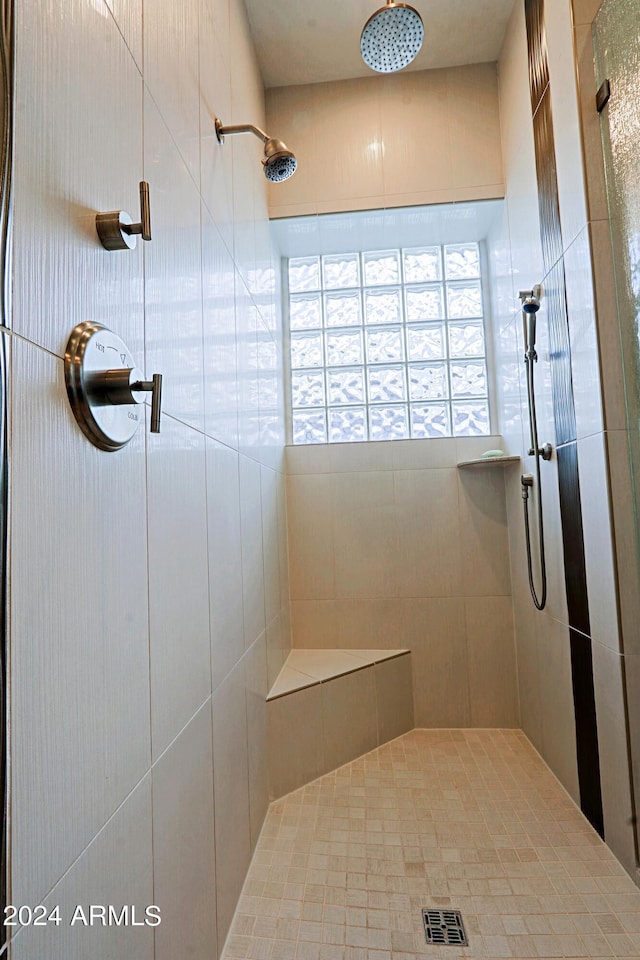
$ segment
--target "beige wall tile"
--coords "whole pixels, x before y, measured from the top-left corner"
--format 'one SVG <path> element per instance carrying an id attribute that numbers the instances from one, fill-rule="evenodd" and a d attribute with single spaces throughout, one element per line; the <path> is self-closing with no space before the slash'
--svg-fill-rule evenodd
<path id="1" fill-rule="evenodd" d="M 335 589 L 333 516 L 332 511 L 332 480 L 330 476 L 313 475 L 289 477 L 287 481 L 287 516 L 289 536 L 290 585 L 292 599 L 322 599 L 333 598 Z"/>
<path id="2" fill-rule="evenodd" d="M 455 470 L 415 470 L 411 471 L 398 471 L 394 474 L 397 517 L 398 582 L 397 589 L 402 597 L 441 597 L 462 595 L 462 544 L 458 513 L 457 476 Z M 433 509 L 425 510 L 427 504 L 432 505 Z"/>
<path id="3" fill-rule="evenodd" d="M 586 572 L 591 636 L 593 640 L 616 651 L 620 651 L 615 564 L 614 560 L 609 505 L 609 488 L 604 434 L 599 434 L 578 441 L 578 459 Z"/>
<path id="4" fill-rule="evenodd" d="M 343 646 L 339 640 L 338 625 L 335 600 L 330 600 L 292 600 L 291 607 L 293 642 L 294 647 L 317 649 L 322 648 L 331 648 Z"/>
<path id="5" fill-rule="evenodd" d="M 449 70 L 435 70 L 434 71 L 399 74 L 383 78 L 381 85 L 380 118 L 383 145 L 384 191 L 387 196 L 424 190 L 427 185 L 432 189 L 451 188 L 454 184 L 452 169 L 452 156 L 448 91 Z"/>
<path id="6" fill-rule="evenodd" d="M 547 613 L 543 613 L 536 620 L 538 644 L 538 664 L 540 683 L 540 697 L 542 717 L 542 756 L 575 801 L 579 804 L 579 792 L 576 753 L 575 719 L 571 672 L 569 627 L 553 619 Z"/>
<path id="7" fill-rule="evenodd" d="M 214 805 L 213 800 L 211 705 L 209 699 L 155 765 L 153 771 L 154 901 L 162 907 L 162 922 L 155 931 L 155 956 L 167 960 L 183 950 L 195 956 L 204 955 L 216 946 L 215 911 L 203 908 L 203 903 L 214 903 L 215 897 Z"/>
<path id="8" fill-rule="evenodd" d="M 383 139 L 384 121 L 380 109 L 381 86 L 367 78 L 314 85 L 313 118 L 316 142 L 315 174 L 316 178 L 316 197 L 319 202 L 329 202 L 333 209 L 341 209 L 341 201 L 345 199 L 353 201 L 361 197 L 383 197 L 386 185 L 383 180 Z"/>
<path id="9" fill-rule="evenodd" d="M 512 603 L 510 597 L 465 598 L 465 609 L 471 721 L 473 726 L 519 727 L 520 723 L 518 701 Z"/>
<path id="10" fill-rule="evenodd" d="M 470 725 L 469 680 L 464 605 L 457 599 L 428 599 L 424 600 L 404 600 L 404 642 L 411 650 L 414 696 L 415 724 L 419 727 L 465 727 Z"/>
<path id="11" fill-rule="evenodd" d="M 324 771 L 331 770 L 373 749 L 377 744 L 376 695 L 374 668 L 365 668 L 358 671 L 330 681 L 321 685 L 323 735 L 324 739 Z"/>
<path id="12" fill-rule="evenodd" d="M 142 245 L 122 257 L 106 254 L 95 231 L 95 214 L 100 211 L 124 209 L 134 216 L 139 207 L 138 181 L 142 179 L 142 78 L 112 18 L 80 0 L 71 0 L 52 17 L 42 16 L 40 3 L 32 0 L 16 9 L 16 30 L 21 52 L 16 81 L 16 113 L 14 165 L 14 217 L 13 240 L 14 274 L 13 330 L 62 357 L 73 325 L 89 318 L 102 322 L 121 335 L 140 364 L 143 359 Z M 65 71 L 60 70 L 60 56 L 65 56 Z M 51 264 L 65 264 L 65 269 L 55 270 Z"/>
<path id="13" fill-rule="evenodd" d="M 411 654 L 398 657 L 376 664 L 374 668 L 377 721 L 378 744 L 382 744 L 412 729 L 414 725 Z"/>
<path id="14" fill-rule="evenodd" d="M 538 751 L 542 752 L 542 724 L 538 645 L 536 624 L 540 614 L 535 608 L 531 598 L 514 598 L 514 619 L 520 719 L 522 729 Z"/>
<path id="15" fill-rule="evenodd" d="M 269 702 L 267 706 L 268 736 L 268 765 L 271 800 L 276 799 L 319 776 L 325 770 L 324 753 L 321 685 L 319 684 Z"/>
<path id="16" fill-rule="evenodd" d="M 587 211 L 578 96 L 573 40 L 573 30 L 571 0 L 557 0 L 545 6 L 545 22 L 548 50 L 559 200 L 563 242 L 565 249 L 569 246 L 587 223 Z"/>
<path id="17" fill-rule="evenodd" d="M 150 649 L 152 751 L 155 759 L 178 734 L 211 692 L 211 658 L 208 591 L 209 585 L 207 530 L 202 520 L 206 513 L 205 441 L 203 436 L 168 417 L 163 417 L 162 431 L 147 448 Z"/>
<path id="18" fill-rule="evenodd" d="M 267 649 L 266 634 L 262 634 L 255 642 L 244 656 L 246 693 L 249 788 L 249 801 L 251 844 L 252 852 L 255 847 L 269 803 L 267 724 L 267 713 L 266 698 L 268 691 L 267 658 Z"/>
<path id="19" fill-rule="evenodd" d="M 265 613 L 266 623 L 270 623 L 280 613 L 281 599 L 280 572 L 281 568 L 279 552 L 278 507 L 278 478 L 276 472 L 263 465 L 260 470 L 262 518 L 262 539 L 264 579 Z"/>
<path id="20" fill-rule="evenodd" d="M 629 872 L 635 873 L 635 850 L 633 820 L 634 813 L 631 786 L 632 780 L 627 742 L 624 678 L 624 662 L 620 654 L 597 642 L 592 643 L 594 681 L 605 837 L 607 844 Z"/>
<path id="21" fill-rule="evenodd" d="M 451 177 L 454 185 L 476 185 L 498 184 L 503 182 L 502 155 L 500 147 L 500 118 L 496 106 L 498 99 L 498 87 L 497 66 L 491 62 L 447 69 L 447 115 L 450 141 L 451 161 Z"/>
<path id="22" fill-rule="evenodd" d="M 505 476 L 502 468 L 493 468 L 458 471 L 458 480 L 463 586 L 465 596 L 511 596 L 511 581 L 505 493 Z"/>
<path id="23" fill-rule="evenodd" d="M 586 227 L 566 251 L 564 257 L 566 290 L 571 350 L 571 362 L 575 409 L 577 437 L 582 438 L 602 431 L 603 424 L 598 341 L 596 322 L 589 232 Z"/>
<path id="24" fill-rule="evenodd" d="M 615 540 L 616 568 L 619 596 L 623 649 L 625 654 L 640 654 L 637 625 L 640 621 L 640 562 L 638 552 L 638 540 L 637 525 L 628 519 L 634 514 L 634 494 L 632 489 L 630 436 L 626 431 L 608 431 L 606 436 L 609 478 L 611 490 L 612 517 Z"/>
<path id="25" fill-rule="evenodd" d="M 237 452 L 207 440 L 207 500 L 210 590 L 211 646 L 211 666 L 213 687 L 217 686 L 239 660 L 244 652 L 244 624 L 240 516 L 239 469 Z"/>
<path id="26" fill-rule="evenodd" d="M 404 646 L 404 622 L 403 617 L 404 601 L 398 598 L 383 597 L 362 599 L 338 599 L 335 604 L 335 621 L 339 647 L 368 649 L 369 648 L 393 648 Z"/>
<path id="27" fill-rule="evenodd" d="M 132 955 L 141 960 L 154 960 L 154 927 L 128 925 L 104 927 L 84 926 L 81 921 L 71 926 L 74 909 L 80 904 L 88 914 L 90 904 L 119 906 L 126 904 L 134 906 L 137 920 L 144 919 L 146 907 L 154 902 L 152 847 L 152 821 L 151 776 L 147 774 L 90 845 L 58 882 L 43 903 L 50 910 L 59 904 L 61 923 L 24 927 L 11 943 L 11 956 L 23 960 L 46 956 L 56 960 L 84 960 L 88 956 L 101 960 L 107 960 L 111 957 Z"/>
<path id="28" fill-rule="evenodd" d="M 145 10 L 144 23 L 144 65 L 145 83 L 160 111 L 197 185 L 200 181 L 199 150 L 199 105 L 198 0 L 189 0 L 177 6 L 168 0 L 159 0 Z"/>
<path id="29" fill-rule="evenodd" d="M 10 507 L 14 535 L 10 552 L 11 658 L 11 789 L 14 805 L 12 817 L 12 889 L 22 904 L 38 904 L 138 783 L 150 766 L 149 687 L 144 442 L 141 430 L 122 453 L 107 454 L 88 444 L 74 420 L 66 396 L 62 363 L 47 352 L 19 338 L 12 338 L 11 363 L 12 485 Z"/>
<path id="30" fill-rule="evenodd" d="M 504 191 L 499 144 L 499 125 L 495 69 L 486 63 L 471 66 L 271 89 L 267 96 L 268 125 L 293 148 L 300 164 L 297 173 L 287 183 L 269 189 L 270 216 L 286 216 L 431 203 L 502 196 Z"/>
<path id="31" fill-rule="evenodd" d="M 249 864 L 251 844 L 248 762 L 245 664 L 241 661 L 215 690 L 212 699 L 215 825 L 217 929 L 220 944 L 226 938 Z"/>
<path id="32" fill-rule="evenodd" d="M 396 510 L 394 500 L 394 475 L 390 472 L 332 474 L 332 497 L 333 541 L 335 572 L 335 598 L 345 598 L 387 596 L 397 596 L 399 575 L 395 559 L 401 532 L 396 526 Z"/>
<path id="33" fill-rule="evenodd" d="M 239 461 L 241 537 L 244 626 L 244 645 L 246 650 L 265 630 L 265 595 L 263 549 L 263 533 L 260 465 L 255 461 L 241 455 Z"/>
<path id="34" fill-rule="evenodd" d="M 285 451 L 286 475 L 309 474 L 319 474 L 331 472 L 330 457 L 330 444 L 310 444 L 299 446 L 287 446 Z"/>
<path id="35" fill-rule="evenodd" d="M 238 388 L 234 264 L 216 224 L 203 205 L 202 211 L 203 313 L 203 348 L 205 433 L 236 450 L 238 446 Z"/>

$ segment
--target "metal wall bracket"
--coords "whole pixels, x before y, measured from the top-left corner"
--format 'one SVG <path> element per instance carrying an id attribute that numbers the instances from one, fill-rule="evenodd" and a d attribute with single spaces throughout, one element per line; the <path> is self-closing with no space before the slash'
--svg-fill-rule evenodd
<path id="1" fill-rule="evenodd" d="M 151 432 L 160 433 L 162 376 L 156 373 L 149 382 L 136 367 L 127 346 L 116 334 L 99 323 L 85 321 L 74 328 L 67 344 L 64 363 L 66 388 L 73 413 L 83 433 L 94 445 L 105 451 L 116 451 L 131 440 L 138 428 L 141 418 L 140 407 L 149 391 L 152 395 Z"/>
<path id="2" fill-rule="evenodd" d="M 140 223 L 134 223 L 128 213 L 121 211 L 112 211 L 96 214 L 96 227 L 98 235 L 103 246 L 110 251 L 136 248 L 136 235 L 140 235 L 144 241 L 151 241 L 151 235 L 149 185 L 147 181 L 141 181 L 139 185 L 140 199 Z"/>
<path id="3" fill-rule="evenodd" d="M 598 90 L 596 96 L 596 106 L 598 113 L 601 113 L 609 101 L 611 94 L 610 81 L 606 78 Z"/>

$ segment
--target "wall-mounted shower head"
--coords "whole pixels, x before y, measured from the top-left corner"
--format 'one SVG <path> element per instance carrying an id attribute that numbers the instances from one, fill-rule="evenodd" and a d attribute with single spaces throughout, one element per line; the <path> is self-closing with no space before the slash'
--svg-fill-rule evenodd
<path id="1" fill-rule="evenodd" d="M 265 177 L 271 182 L 281 182 L 290 178 L 295 172 L 297 168 L 297 161 L 293 152 L 281 141 L 270 137 L 259 128 L 251 124 L 237 125 L 225 125 L 216 117 L 215 122 L 215 128 L 218 141 L 223 144 L 225 136 L 240 133 L 251 133 L 264 143 L 264 155 L 263 164 Z"/>
<path id="2" fill-rule="evenodd" d="M 422 20 L 418 12 L 408 4 L 391 0 L 387 0 L 386 5 L 375 12 L 366 23 L 361 34 L 360 46 L 362 57 L 366 65 L 377 72 L 386 73 L 396 72 L 408 66 L 415 58 L 421 49 L 424 37 L 424 28 Z"/>

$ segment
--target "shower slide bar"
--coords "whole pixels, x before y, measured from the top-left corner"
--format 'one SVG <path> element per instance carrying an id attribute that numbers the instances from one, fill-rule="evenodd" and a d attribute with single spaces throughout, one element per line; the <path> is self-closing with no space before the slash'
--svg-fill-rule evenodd
<path id="1" fill-rule="evenodd" d="M 539 595 L 534 582 L 529 511 L 529 501 L 530 491 L 534 485 L 534 476 L 530 474 L 522 474 L 521 479 L 529 585 L 532 598 L 536 609 L 543 610 L 547 599 L 547 582 L 540 460 L 550 461 L 553 449 L 550 443 L 539 446 L 535 393 L 534 364 L 539 360 L 535 349 L 536 335 L 536 316 L 539 309 L 542 292 L 541 286 L 537 285 L 532 290 L 519 292 L 522 310 L 525 351 L 524 359 L 526 371 L 530 440 L 529 456 L 535 456 L 535 481 L 537 485 L 537 509 L 541 588 Z"/>

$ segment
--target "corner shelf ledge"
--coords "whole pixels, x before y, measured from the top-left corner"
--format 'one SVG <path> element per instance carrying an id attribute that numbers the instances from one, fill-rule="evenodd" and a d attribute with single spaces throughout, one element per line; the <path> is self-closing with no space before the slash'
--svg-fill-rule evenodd
<path id="1" fill-rule="evenodd" d="M 520 462 L 520 456 L 503 456 L 499 457 L 486 457 L 463 461 L 457 463 L 458 469 L 499 464 L 500 465 L 511 463 Z"/>

